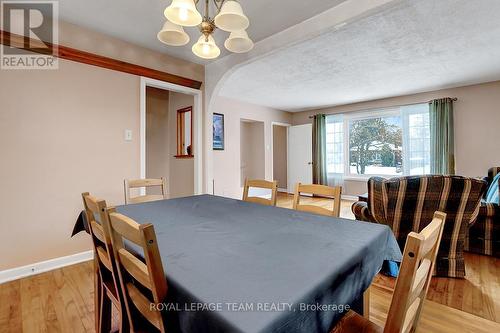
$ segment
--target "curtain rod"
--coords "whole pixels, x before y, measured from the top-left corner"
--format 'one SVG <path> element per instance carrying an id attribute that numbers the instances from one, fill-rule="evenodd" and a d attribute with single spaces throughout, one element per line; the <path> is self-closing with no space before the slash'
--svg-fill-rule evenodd
<path id="1" fill-rule="evenodd" d="M 374 110 L 382 108 L 386 108 L 397 107 L 408 106 L 420 104 L 429 103 L 433 102 L 433 100 L 429 100 L 431 101 L 423 102 L 417 102 L 405 104 L 401 104 L 397 105 L 383 107 L 377 108 L 362 109 L 353 111 L 347 111 L 350 112 L 354 112 L 365 111 Z M 443 99 L 449 98 L 453 101 L 457 101 L 459 99 L 455 97 L 452 98 L 450 97 L 440 98 Z M 314 116 L 310 116 L 307 118 L 312 119 L 314 118 Z M 331 113 L 329 114 L 325 114 L 328 115 L 337 114 L 335 113 Z"/>

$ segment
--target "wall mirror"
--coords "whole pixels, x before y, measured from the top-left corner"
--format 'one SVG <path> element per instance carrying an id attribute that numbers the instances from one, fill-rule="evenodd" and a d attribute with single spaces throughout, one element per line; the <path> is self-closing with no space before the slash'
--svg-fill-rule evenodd
<path id="1" fill-rule="evenodd" d="M 188 107 L 181 109 L 177 110 L 177 153 L 176 157 L 181 158 L 189 158 L 193 157 L 193 116 L 192 107 Z"/>

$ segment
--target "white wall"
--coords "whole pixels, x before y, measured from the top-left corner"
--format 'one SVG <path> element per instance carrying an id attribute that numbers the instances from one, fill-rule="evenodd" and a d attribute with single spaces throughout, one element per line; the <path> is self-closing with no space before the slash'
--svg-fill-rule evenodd
<path id="1" fill-rule="evenodd" d="M 225 81 L 238 67 L 248 63 L 257 58 L 263 57 L 285 47 L 314 38 L 345 23 L 350 23 L 384 10 L 398 4 L 399 0 L 347 0 L 334 7 L 300 23 L 256 43 L 254 48 L 250 52 L 243 54 L 230 54 L 206 65 L 205 72 L 205 83 L 204 88 L 206 117 L 204 117 L 204 143 L 205 147 L 204 166 L 205 176 L 208 192 L 212 194 L 212 185 L 211 180 L 215 177 L 216 169 L 216 152 L 212 152 L 212 113 L 217 112 L 217 103 L 219 92 Z"/>
<path id="2" fill-rule="evenodd" d="M 291 117 L 290 113 L 264 107 L 241 102 L 221 97 L 217 97 L 214 101 L 213 112 L 225 114 L 225 151 L 213 151 L 213 178 L 215 182 L 215 194 L 218 195 L 236 198 L 241 198 L 242 194 L 240 167 L 240 123 L 242 119 L 264 122 L 264 139 L 265 153 L 264 157 L 265 178 L 270 180 L 272 176 L 272 156 L 270 148 L 272 139 L 271 132 L 271 122 L 291 123 Z M 248 142 L 249 146 L 254 142 Z"/>
<path id="3" fill-rule="evenodd" d="M 500 165 L 500 81 L 488 83 L 423 93 L 384 99 L 340 106 L 319 110 L 295 113 L 293 115 L 293 125 L 311 123 L 309 116 L 318 113 L 328 114 L 350 112 L 369 109 L 408 104 L 426 102 L 432 99 L 444 97 L 455 97 L 459 99 L 454 103 L 455 143 L 456 165 L 456 174 L 473 177 L 486 175 L 488 168 Z M 367 192 L 366 181 L 351 181 L 345 181 L 343 194 L 356 195 Z"/>
<path id="4" fill-rule="evenodd" d="M 240 186 L 244 186 L 245 179 L 265 179 L 265 144 L 264 123 L 262 122 L 244 120 L 240 122 Z"/>

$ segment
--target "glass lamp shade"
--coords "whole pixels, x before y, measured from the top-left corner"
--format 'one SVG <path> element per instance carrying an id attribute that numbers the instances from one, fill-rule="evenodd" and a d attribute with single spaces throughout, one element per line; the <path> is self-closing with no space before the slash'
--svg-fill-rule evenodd
<path id="1" fill-rule="evenodd" d="M 157 37 L 162 43 L 173 46 L 181 46 L 186 45 L 190 41 L 190 37 L 184 30 L 181 26 L 175 24 L 169 21 L 166 21 L 161 31 L 157 35 Z"/>
<path id="2" fill-rule="evenodd" d="M 199 39 L 197 43 L 193 45 L 192 50 L 194 54 L 201 58 L 206 59 L 213 59 L 219 56 L 221 52 L 219 48 L 215 43 L 215 41 L 212 35 L 208 35 L 208 42 L 204 34 Z"/>
<path id="3" fill-rule="evenodd" d="M 185 26 L 196 26 L 202 23 L 202 17 L 200 13 L 199 13 L 193 0 L 172 0 L 171 5 L 165 9 L 164 14 L 167 19 L 173 23 L 178 25 Z"/>
<path id="4" fill-rule="evenodd" d="M 226 49 L 232 52 L 237 53 L 245 53 L 251 50 L 254 46 L 253 42 L 248 36 L 247 32 L 245 30 L 236 31 L 231 33 L 229 37 L 225 42 Z"/>
<path id="5" fill-rule="evenodd" d="M 222 30 L 229 32 L 244 30 L 248 28 L 249 24 L 249 20 L 244 14 L 241 5 L 237 1 L 233 0 L 227 0 L 223 5 L 219 14 L 215 18 L 215 22 L 216 26 Z"/>

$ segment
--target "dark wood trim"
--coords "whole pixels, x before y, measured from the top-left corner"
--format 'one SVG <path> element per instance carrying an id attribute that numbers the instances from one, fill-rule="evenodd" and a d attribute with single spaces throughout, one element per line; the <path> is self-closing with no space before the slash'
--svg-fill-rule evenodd
<path id="1" fill-rule="evenodd" d="M 1 36 L 1 44 L 26 50 L 41 54 L 53 55 L 61 59 L 82 63 L 138 76 L 142 76 L 163 81 L 188 87 L 200 90 L 202 82 L 186 78 L 176 75 L 137 65 L 87 52 L 64 46 L 44 42 L 48 47 L 33 48 L 29 48 L 30 42 L 32 46 L 38 43 L 35 40 L 5 31 L 0 30 Z"/>
<path id="2" fill-rule="evenodd" d="M 184 135 L 184 125 L 185 127 L 184 119 L 182 116 L 183 113 L 191 112 L 191 125 L 190 123 L 191 131 L 190 129 L 191 135 L 191 151 L 193 151 L 194 144 L 193 141 L 193 106 L 188 107 L 177 110 L 177 155 L 174 156 L 177 158 L 184 158 L 182 157 L 189 158 L 195 157 L 191 154 L 187 155 L 182 155 L 182 143 Z"/>

